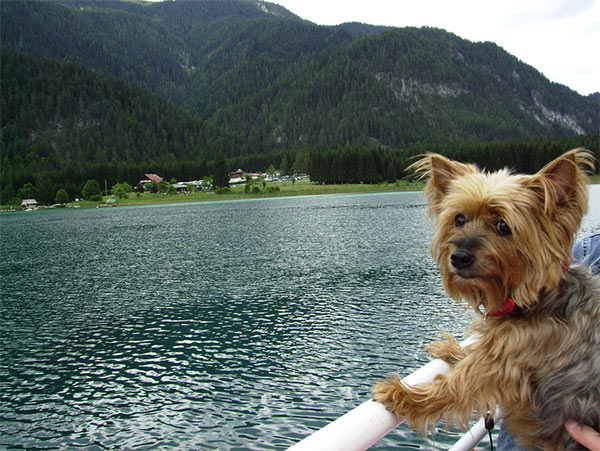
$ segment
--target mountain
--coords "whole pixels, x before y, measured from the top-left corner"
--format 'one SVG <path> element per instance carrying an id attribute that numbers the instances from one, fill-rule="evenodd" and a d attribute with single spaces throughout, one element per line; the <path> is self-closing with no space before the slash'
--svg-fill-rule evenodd
<path id="1" fill-rule="evenodd" d="M 79 63 L 135 83 L 169 99 L 220 128 L 227 129 L 250 140 L 253 153 L 276 147 L 307 148 L 318 145 L 333 146 L 348 142 L 396 147 L 415 142 L 437 142 L 466 140 L 527 139 L 568 134 L 587 134 L 598 132 L 598 104 L 590 97 L 584 97 L 566 87 L 550 82 L 543 75 L 492 43 L 473 43 L 440 29 L 420 28 L 391 29 L 360 24 L 325 27 L 306 22 L 278 5 L 259 1 L 205 0 L 152 3 L 116 1 L 23 2 L 2 2 L 2 45 L 21 52 Z"/>
<path id="2" fill-rule="evenodd" d="M 195 160 L 211 158 L 215 155 L 207 150 L 238 146 L 234 137 L 198 118 L 167 100 L 135 85 L 82 66 L 13 52 L 3 48 L 0 52 L 2 63 L 2 139 L 8 160 L 22 155 L 32 148 L 59 168 L 67 164 L 99 163 L 113 160 L 152 161 L 173 159 Z"/>
<path id="3" fill-rule="evenodd" d="M 474 43 L 442 30 L 431 28 L 393 28 L 354 23 L 330 27 L 314 25 L 276 4 L 254 0 L 203 0 L 170 2 L 59 0 L 51 1 L 0 1 L 0 41 L 2 45 L 2 107 L 0 153 L 4 173 L 11 172 L 13 190 L 40 175 L 40 166 L 56 171 L 73 166 L 83 171 L 94 165 L 137 165 L 184 161 L 204 166 L 218 152 L 258 165 L 288 161 L 297 153 L 343 149 L 375 149 L 390 150 L 449 144 L 455 147 L 481 142 L 526 140 L 597 134 L 600 128 L 599 93 L 584 97 L 565 86 L 550 82 L 534 68 L 522 62 L 493 43 Z M 386 177 L 402 176 L 397 162 Z M 405 161 L 381 152 L 377 158 Z M 0 188 L 5 189 L 8 178 L 3 177 Z"/>
<path id="4" fill-rule="evenodd" d="M 145 172 L 176 173 L 187 180 L 209 173 L 208 161 L 214 157 L 216 152 L 243 146 L 242 141 L 225 131 L 218 129 L 167 100 L 133 84 L 78 65 L 18 53 L 0 48 L 2 91 L 0 99 L 1 119 L 0 162 L 2 170 L 2 192 L 9 184 L 11 193 L 26 183 L 36 183 L 42 201 L 51 201 L 59 187 L 67 188 L 70 193 L 80 192 L 82 184 L 89 178 L 107 179 L 113 184 L 125 180 L 136 180 Z"/>

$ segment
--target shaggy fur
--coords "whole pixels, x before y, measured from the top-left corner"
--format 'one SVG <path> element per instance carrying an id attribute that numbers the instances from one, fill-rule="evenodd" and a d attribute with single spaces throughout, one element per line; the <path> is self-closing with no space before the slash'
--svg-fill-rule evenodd
<path id="1" fill-rule="evenodd" d="M 566 269 L 574 239 L 588 204 L 586 169 L 594 166 L 590 152 L 576 148 L 553 161 L 535 175 L 513 175 L 507 169 L 492 173 L 481 172 L 475 166 L 459 163 L 431 153 L 411 166 L 428 180 L 424 193 L 429 202 L 429 213 L 436 220 L 437 230 L 430 249 L 439 266 L 447 294 L 457 300 L 464 299 L 480 316 L 468 330 L 479 337 L 477 342 L 463 349 L 450 335 L 428 347 L 429 353 L 453 365 L 450 373 L 436 377 L 433 382 L 407 387 L 398 376 L 376 383 L 373 388 L 374 398 L 424 432 L 445 417 L 466 429 L 475 412 L 480 416 L 500 405 L 504 413 L 504 425 L 524 446 L 548 449 L 576 449 L 580 447 L 565 431 L 563 424 L 569 417 L 600 430 L 600 279 L 591 275 L 586 268 L 575 266 Z M 515 301 L 516 310 L 501 315 L 508 296 Z"/>

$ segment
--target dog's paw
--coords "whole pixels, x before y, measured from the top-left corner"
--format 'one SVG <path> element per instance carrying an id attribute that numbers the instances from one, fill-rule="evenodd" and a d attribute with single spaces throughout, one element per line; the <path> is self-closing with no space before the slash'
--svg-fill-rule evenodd
<path id="1" fill-rule="evenodd" d="M 380 402 L 390 411 L 400 416 L 399 405 L 407 389 L 399 376 L 395 375 L 388 379 L 382 380 L 375 383 L 372 388 L 373 400 Z"/>
<path id="2" fill-rule="evenodd" d="M 426 346 L 427 351 L 434 357 L 442 360 L 452 366 L 464 358 L 465 354 L 464 348 L 459 344 L 453 336 L 447 333 L 442 334 L 446 338 L 447 342 L 437 341 Z"/>

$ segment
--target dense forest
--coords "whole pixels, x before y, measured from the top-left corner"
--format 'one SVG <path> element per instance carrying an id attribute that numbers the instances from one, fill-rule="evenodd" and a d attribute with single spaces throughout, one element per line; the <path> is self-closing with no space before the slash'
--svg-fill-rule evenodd
<path id="1" fill-rule="evenodd" d="M 8 201 L 23 183 L 33 183 L 38 186 L 40 199 L 45 202 L 52 198 L 59 186 L 74 194 L 80 192 L 81 179 L 93 175 L 122 181 L 132 179 L 129 167 L 147 166 L 164 171 L 172 165 L 182 167 L 184 163 L 210 160 L 216 151 L 236 146 L 236 139 L 186 112 L 168 101 L 136 86 L 77 65 L 15 53 L 2 48 L 0 108 L 2 112 L 1 122 L 0 159 L 2 166 L 1 184 L 3 201 Z M 187 173 L 206 172 L 200 163 L 186 164 Z"/>
<path id="2" fill-rule="evenodd" d="M 230 169 L 265 170 L 270 164 L 289 172 L 309 172 L 313 180 L 326 183 L 392 181 L 407 176 L 404 171 L 411 156 L 431 149 L 490 168 L 505 166 L 531 172 L 558 152 L 582 145 L 597 151 L 600 126 L 600 93 L 584 97 L 564 86 L 552 83 L 536 70 L 492 43 L 472 43 L 444 30 L 428 28 L 389 28 L 353 23 L 329 28 L 315 25 L 272 3 L 241 0 L 205 0 L 150 3 L 142 2 L 73 0 L 0 2 L 1 40 L 0 204 L 16 200 L 23 185 L 33 185 L 41 202 L 51 202 L 58 189 L 65 188 L 71 197 L 79 195 L 86 180 L 135 183 L 144 173 L 153 172 L 179 180 L 198 180 L 210 173 L 214 156 L 222 152 Z"/>
<path id="3" fill-rule="evenodd" d="M 132 84 L 77 65 L 38 58 L 1 49 L 2 109 L 2 160 L 8 169 L 30 165 L 29 156 L 44 158 L 57 169 L 67 163 L 79 164 L 112 161 L 140 161 L 208 158 L 207 149 L 217 150 L 237 145 L 232 136 L 210 125 L 168 101 Z"/>
<path id="4" fill-rule="evenodd" d="M 311 179 L 315 182 L 328 184 L 347 183 L 379 183 L 384 182 L 393 183 L 397 180 L 413 177 L 411 173 L 406 170 L 416 157 L 427 152 L 441 153 L 455 160 L 477 164 L 480 168 L 491 171 L 507 167 L 514 171 L 525 173 L 535 173 L 547 163 L 566 151 L 578 147 L 590 148 L 598 160 L 600 156 L 600 135 L 596 135 L 527 141 L 498 141 L 486 143 L 473 143 L 425 145 L 421 144 L 413 145 L 403 149 L 393 149 L 354 147 L 348 145 L 333 149 L 311 151 L 308 156 L 307 163 Z"/>

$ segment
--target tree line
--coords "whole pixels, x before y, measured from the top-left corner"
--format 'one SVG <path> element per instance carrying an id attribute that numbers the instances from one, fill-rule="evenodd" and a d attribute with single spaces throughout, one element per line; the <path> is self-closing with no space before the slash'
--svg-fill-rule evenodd
<path id="1" fill-rule="evenodd" d="M 588 136 L 567 137 L 529 141 L 511 141 L 484 143 L 453 143 L 426 145 L 413 145 L 403 149 L 364 148 L 348 145 L 332 149 L 313 150 L 309 153 L 308 164 L 311 181 L 326 184 L 349 183 L 376 183 L 387 182 L 392 183 L 397 180 L 411 178 L 412 174 L 406 170 L 417 156 L 430 152 L 439 153 L 458 161 L 473 163 L 486 170 L 493 171 L 506 168 L 523 173 L 535 173 L 547 163 L 566 151 L 578 147 L 585 147 L 593 152 L 596 158 L 600 162 L 600 134 Z M 598 164 L 595 169 L 596 175 L 599 171 Z"/>
<path id="2" fill-rule="evenodd" d="M 248 172 L 265 172 L 271 166 L 279 169 L 282 174 L 306 173 L 312 182 L 326 184 L 395 182 L 413 176 L 406 169 L 416 156 L 429 152 L 440 153 L 458 161 L 474 163 L 488 170 L 495 170 L 507 167 L 522 173 L 535 173 L 548 162 L 566 151 L 576 147 L 589 148 L 600 162 L 600 135 L 538 140 L 482 143 L 464 143 L 428 145 L 414 145 L 400 149 L 391 149 L 346 145 L 337 147 L 296 151 L 288 149 L 265 154 L 226 158 L 220 151 L 214 159 L 154 161 L 146 163 L 120 162 L 95 163 L 84 165 L 72 165 L 59 169 L 49 169 L 33 174 L 27 171 L 3 173 L 0 195 L 0 204 L 18 203 L 21 199 L 34 197 L 41 203 L 54 203 L 58 190 L 64 190 L 70 199 L 81 197 L 86 183 L 93 179 L 102 187 L 111 187 L 124 182 L 134 187 L 145 173 L 157 173 L 167 180 L 191 181 L 211 177 L 217 186 L 227 186 L 227 174 L 240 168 Z M 597 165 L 595 171 L 600 171 Z"/>

